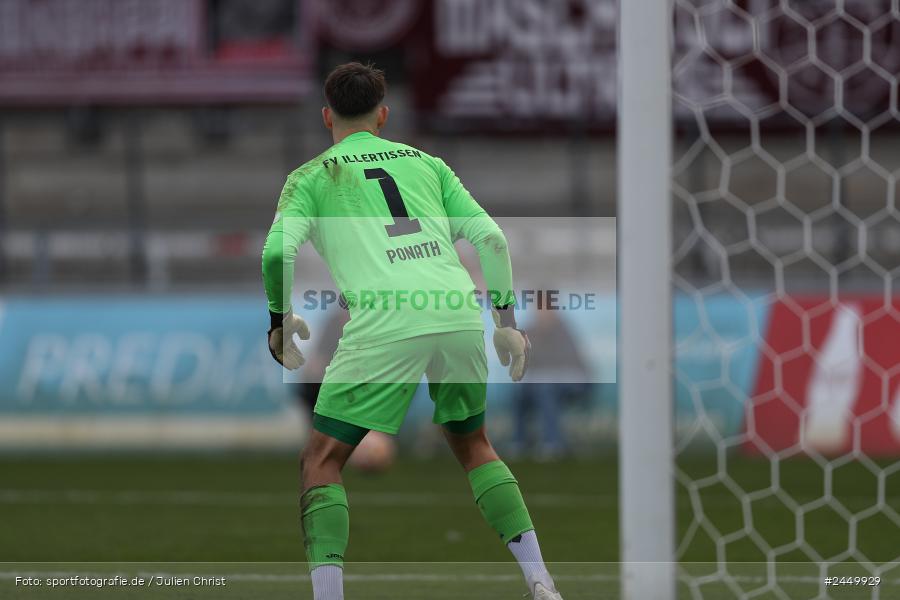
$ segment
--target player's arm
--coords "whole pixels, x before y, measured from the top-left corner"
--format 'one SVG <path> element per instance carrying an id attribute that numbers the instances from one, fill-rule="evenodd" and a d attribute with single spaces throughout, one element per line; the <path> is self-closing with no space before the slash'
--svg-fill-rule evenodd
<path id="1" fill-rule="evenodd" d="M 509 325 L 515 325 L 513 309 L 515 302 L 510 254 L 507 240 L 502 230 L 491 217 L 482 211 L 481 215 L 469 218 L 460 224 L 459 237 L 465 238 L 476 248 L 492 307 L 500 312 L 505 324 L 510 319 Z"/>
<path id="2" fill-rule="evenodd" d="M 309 330 L 304 320 L 292 312 L 291 295 L 296 257 L 299 247 L 309 238 L 312 219 L 311 204 L 292 173 L 280 197 L 278 212 L 266 238 L 262 255 L 262 274 L 270 316 L 270 328 L 268 332 L 268 345 L 273 357 L 281 364 L 291 370 L 299 368 L 306 360 L 292 339 L 295 332 L 302 339 L 309 339 Z"/>
<path id="3" fill-rule="evenodd" d="M 510 376 L 516 382 L 525 375 L 531 345 L 526 334 L 517 327 L 514 310 L 515 302 L 511 262 L 507 239 L 499 226 L 472 197 L 455 174 L 443 161 L 436 159 L 441 179 L 444 206 L 448 214 L 453 239 L 465 238 L 476 248 L 489 295 L 495 327 L 494 344 L 502 365 L 510 367 Z"/>

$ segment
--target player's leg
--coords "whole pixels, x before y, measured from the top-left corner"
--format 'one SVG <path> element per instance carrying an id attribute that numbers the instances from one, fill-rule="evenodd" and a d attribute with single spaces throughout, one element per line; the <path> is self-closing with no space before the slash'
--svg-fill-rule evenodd
<path id="1" fill-rule="evenodd" d="M 483 425 L 484 412 L 473 418 L 445 423 L 442 428 L 451 449 L 467 474 L 476 503 L 488 524 L 494 529 L 520 565 L 527 584 L 534 598 L 558 598 L 554 583 L 544 563 L 536 533 L 517 481 L 509 469 L 493 449 Z"/>
<path id="2" fill-rule="evenodd" d="M 314 425 L 307 443 L 300 457 L 301 479 L 302 490 L 305 491 L 313 487 L 334 484 L 342 484 L 341 471 L 353 450 L 368 431 L 367 429 L 318 415 L 314 415 Z"/>
<path id="3" fill-rule="evenodd" d="M 419 350 L 415 341 L 404 340 L 372 349 L 347 351 L 339 348 L 325 374 L 315 407 L 312 435 L 301 456 L 301 478 L 302 484 L 301 509 L 305 546 L 312 579 L 315 600 L 343 600 L 343 560 L 349 537 L 349 511 L 346 492 L 342 484 L 341 471 L 354 449 L 370 429 L 394 435 L 400 427 L 427 360 Z"/>
<path id="4" fill-rule="evenodd" d="M 435 405 L 434 422 L 440 424 L 451 450 L 466 472 L 477 504 L 484 518 L 510 550 L 521 567 L 529 589 L 535 599 L 560 599 L 543 561 L 534 528 L 516 479 L 494 450 L 485 431 L 484 420 L 486 407 L 487 369 L 482 332 L 462 331 L 440 335 L 436 340 L 433 358 L 428 368 L 429 390 Z"/>
<path id="5" fill-rule="evenodd" d="M 316 417 L 310 438 L 301 455 L 301 520 L 307 557 L 313 588 L 314 600 L 343 600 L 343 560 L 349 537 L 349 509 L 346 492 L 342 484 L 341 470 L 358 442 L 368 430 L 339 422 L 335 422 Z"/>

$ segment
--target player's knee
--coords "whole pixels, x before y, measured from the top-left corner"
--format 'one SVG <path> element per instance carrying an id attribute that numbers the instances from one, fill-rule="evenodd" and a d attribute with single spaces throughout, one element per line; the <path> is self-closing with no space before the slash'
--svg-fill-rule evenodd
<path id="1" fill-rule="evenodd" d="M 492 445 L 483 426 L 477 430 L 464 435 L 452 435 L 447 436 L 454 454 L 464 469 L 468 471 L 476 467 L 499 458 Z"/>
<path id="2" fill-rule="evenodd" d="M 301 477 L 307 479 L 309 475 L 333 475 L 335 471 L 340 471 L 353 449 L 352 447 L 314 431 L 309 441 L 300 456 Z"/>
<path id="3" fill-rule="evenodd" d="M 313 468 L 327 464 L 332 453 L 326 446 L 320 445 L 308 444 L 302 452 L 300 460 L 301 468 Z"/>
<path id="4" fill-rule="evenodd" d="M 471 453 L 474 461 L 478 464 L 482 464 L 496 460 L 499 458 L 490 441 L 484 432 L 473 441 Z"/>
<path id="5" fill-rule="evenodd" d="M 468 434 L 465 438 L 467 445 L 474 447 L 491 447 L 491 443 L 485 427 L 482 426 Z"/>
<path id="6" fill-rule="evenodd" d="M 305 447 L 300 456 L 300 468 L 301 478 L 306 478 L 326 468 L 328 455 L 324 448 L 310 444 Z"/>
<path id="7" fill-rule="evenodd" d="M 477 430 L 472 432 L 465 437 L 465 444 L 470 448 L 478 450 L 490 448 L 491 444 L 485 428 L 482 427 Z"/>

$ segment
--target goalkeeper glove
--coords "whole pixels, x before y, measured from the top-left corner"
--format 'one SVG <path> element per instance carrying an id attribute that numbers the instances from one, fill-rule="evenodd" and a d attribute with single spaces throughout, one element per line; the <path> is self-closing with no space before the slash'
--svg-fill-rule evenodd
<path id="1" fill-rule="evenodd" d="M 517 381 L 521 380 L 526 372 L 531 344 L 525 332 L 516 328 L 515 318 L 512 305 L 507 307 L 491 309 L 496 329 L 493 336 L 493 342 L 500 361 L 503 366 L 509 366 L 509 373 L 512 380 Z"/>
<path id="2" fill-rule="evenodd" d="M 286 368 L 290 370 L 296 370 L 305 363 L 305 358 L 293 340 L 293 334 L 298 334 L 301 340 L 307 340 L 310 336 L 309 328 L 304 320 L 290 311 L 284 314 L 270 312 L 271 320 L 271 327 L 268 333 L 268 345 L 273 358 Z"/>

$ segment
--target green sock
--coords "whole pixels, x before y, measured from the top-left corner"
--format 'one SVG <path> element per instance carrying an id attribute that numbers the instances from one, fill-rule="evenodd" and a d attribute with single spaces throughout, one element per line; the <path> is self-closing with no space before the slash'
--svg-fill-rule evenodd
<path id="1" fill-rule="evenodd" d="M 470 484 L 477 504 L 486 521 L 500 536 L 503 542 L 507 543 L 517 536 L 534 528 L 516 480 L 506 465 L 502 461 L 498 460 L 477 467 L 468 473 Z"/>
<path id="2" fill-rule="evenodd" d="M 349 536 L 349 511 L 346 492 L 341 484 L 329 484 L 310 488 L 301 497 L 301 519 L 304 535 L 304 542 L 310 571 L 321 565 L 330 564 L 342 567 Z"/>

